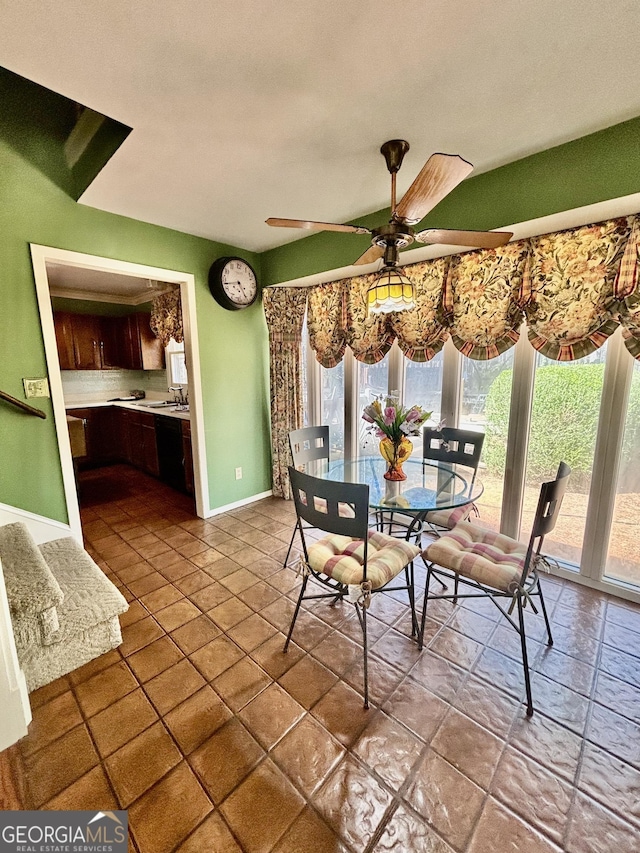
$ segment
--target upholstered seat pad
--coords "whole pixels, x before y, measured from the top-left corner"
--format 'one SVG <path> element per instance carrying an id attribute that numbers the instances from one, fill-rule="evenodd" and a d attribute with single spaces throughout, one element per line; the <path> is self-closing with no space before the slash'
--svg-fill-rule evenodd
<path id="1" fill-rule="evenodd" d="M 329 534 L 310 546 L 308 552 L 309 564 L 314 571 L 322 573 L 345 585 L 355 585 L 363 582 L 364 541 L 333 534 Z M 368 538 L 367 571 L 367 580 L 371 582 L 372 589 L 379 589 L 399 574 L 420 552 L 420 548 L 410 543 L 376 531 L 370 531 Z"/>
<path id="2" fill-rule="evenodd" d="M 428 513 L 425 518 L 426 522 L 442 528 L 452 529 L 460 522 L 467 519 L 475 506 L 471 503 L 462 506 L 444 510 L 435 510 Z"/>
<path id="3" fill-rule="evenodd" d="M 458 524 L 454 530 L 444 534 L 428 546 L 424 553 L 424 557 L 431 562 L 474 580 L 484 585 L 507 592 L 512 592 L 519 581 L 522 574 L 527 550 L 527 546 L 507 536 L 471 523 Z"/>

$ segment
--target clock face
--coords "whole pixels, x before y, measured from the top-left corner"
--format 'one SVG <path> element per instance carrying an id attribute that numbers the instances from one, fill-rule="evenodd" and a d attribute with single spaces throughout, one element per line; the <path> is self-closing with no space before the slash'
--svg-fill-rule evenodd
<path id="1" fill-rule="evenodd" d="M 209 273 L 209 285 L 212 294 L 222 307 L 232 310 L 237 310 L 248 307 L 255 301 L 258 291 L 257 281 L 255 273 L 249 264 L 240 258 L 227 257 L 219 259 L 213 263 Z"/>

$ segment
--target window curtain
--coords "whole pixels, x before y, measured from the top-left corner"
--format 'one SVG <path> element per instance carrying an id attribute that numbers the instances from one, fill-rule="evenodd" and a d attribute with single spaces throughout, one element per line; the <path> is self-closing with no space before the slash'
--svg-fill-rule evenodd
<path id="1" fill-rule="evenodd" d="M 178 284 L 153 298 L 150 325 L 153 334 L 160 339 L 165 348 L 168 344 L 172 337 L 178 344 L 184 342 L 184 335 L 180 289 Z"/>
<path id="2" fill-rule="evenodd" d="M 270 367 L 270 386 L 273 494 L 290 500 L 291 494 L 287 468 L 291 462 L 288 438 L 289 432 L 302 426 L 302 392 L 301 351 L 302 329 L 307 299 L 307 288 L 296 288 L 277 287 L 265 289 L 263 293 L 264 310 L 269 333 Z"/>
<path id="3" fill-rule="evenodd" d="M 357 360 L 372 364 L 382 359 L 396 338 L 405 356 L 414 361 L 429 361 L 441 348 L 449 335 L 462 355 L 478 360 L 495 358 L 516 343 L 522 320 L 526 320 L 531 344 L 550 359 L 561 361 L 578 359 L 598 349 L 621 324 L 626 346 L 635 358 L 640 358 L 640 294 L 637 287 L 640 268 L 640 216 L 617 219 L 514 242 L 494 250 L 480 250 L 406 266 L 403 270 L 415 285 L 416 309 L 387 315 L 367 315 L 366 294 L 374 275 L 360 276 L 309 289 L 309 329 L 311 345 L 321 365 L 333 368 L 342 358 L 348 344 Z"/>

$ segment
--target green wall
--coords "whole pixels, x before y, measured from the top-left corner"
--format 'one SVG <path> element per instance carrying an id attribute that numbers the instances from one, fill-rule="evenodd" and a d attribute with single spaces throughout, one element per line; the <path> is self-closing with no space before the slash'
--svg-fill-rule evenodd
<path id="1" fill-rule="evenodd" d="M 19 399 L 24 399 L 22 378 L 46 376 L 46 365 L 29 246 L 29 242 L 190 273 L 195 275 L 210 501 L 211 509 L 267 490 L 271 488 L 267 330 L 260 301 L 244 311 L 228 312 L 217 305 L 208 292 L 207 273 L 212 261 L 223 254 L 237 254 L 250 261 L 260 275 L 260 256 L 232 247 L 78 205 L 38 169 L 0 139 L 0 317 L 3 331 L 0 358 L 0 388 Z M 0 403 L 0 502 L 62 521 L 67 520 L 58 450 L 50 400 L 38 399 L 34 403 L 48 414 L 46 421 L 25 415 L 7 404 Z M 242 465 L 244 478 L 236 482 L 233 469 Z"/>
<path id="2" fill-rule="evenodd" d="M 420 222 L 420 228 L 435 227 L 486 230 L 502 227 L 640 191 L 640 117 L 639 117 L 465 180 Z M 273 284 L 352 264 L 370 244 L 368 237 L 323 232 L 262 253 L 263 285 Z M 370 227 L 380 226 L 390 218 L 389 208 L 372 215 L 358 218 L 357 223 Z M 312 197 L 307 215 L 313 219 Z"/>

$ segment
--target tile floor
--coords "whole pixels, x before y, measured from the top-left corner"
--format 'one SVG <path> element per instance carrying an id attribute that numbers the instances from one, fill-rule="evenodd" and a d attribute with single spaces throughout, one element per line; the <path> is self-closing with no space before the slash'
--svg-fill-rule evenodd
<path id="1" fill-rule="evenodd" d="M 441 603 L 431 609 L 424 652 L 406 637 L 407 607 L 399 593 L 375 596 L 370 613 L 372 708 L 362 709 L 360 631 L 351 605 L 311 604 L 301 616 L 289 655 L 281 653 L 298 583 L 295 572 L 280 567 L 292 527 L 292 505 L 272 498 L 203 522 L 195 517 L 189 500 L 139 473 L 120 465 L 82 477 L 86 547 L 129 600 L 121 647 L 33 694 L 34 721 L 20 747 L 26 808 L 128 808 L 132 850 L 141 853 L 240 853 L 384 853 L 507 853 L 631 853 L 640 849 L 640 608 L 550 578 L 544 584 L 556 642 L 552 650 L 542 644 L 542 620 L 528 614 L 536 715 L 527 720 L 522 703 L 523 685 L 517 638 L 488 602 L 454 608 Z"/>

